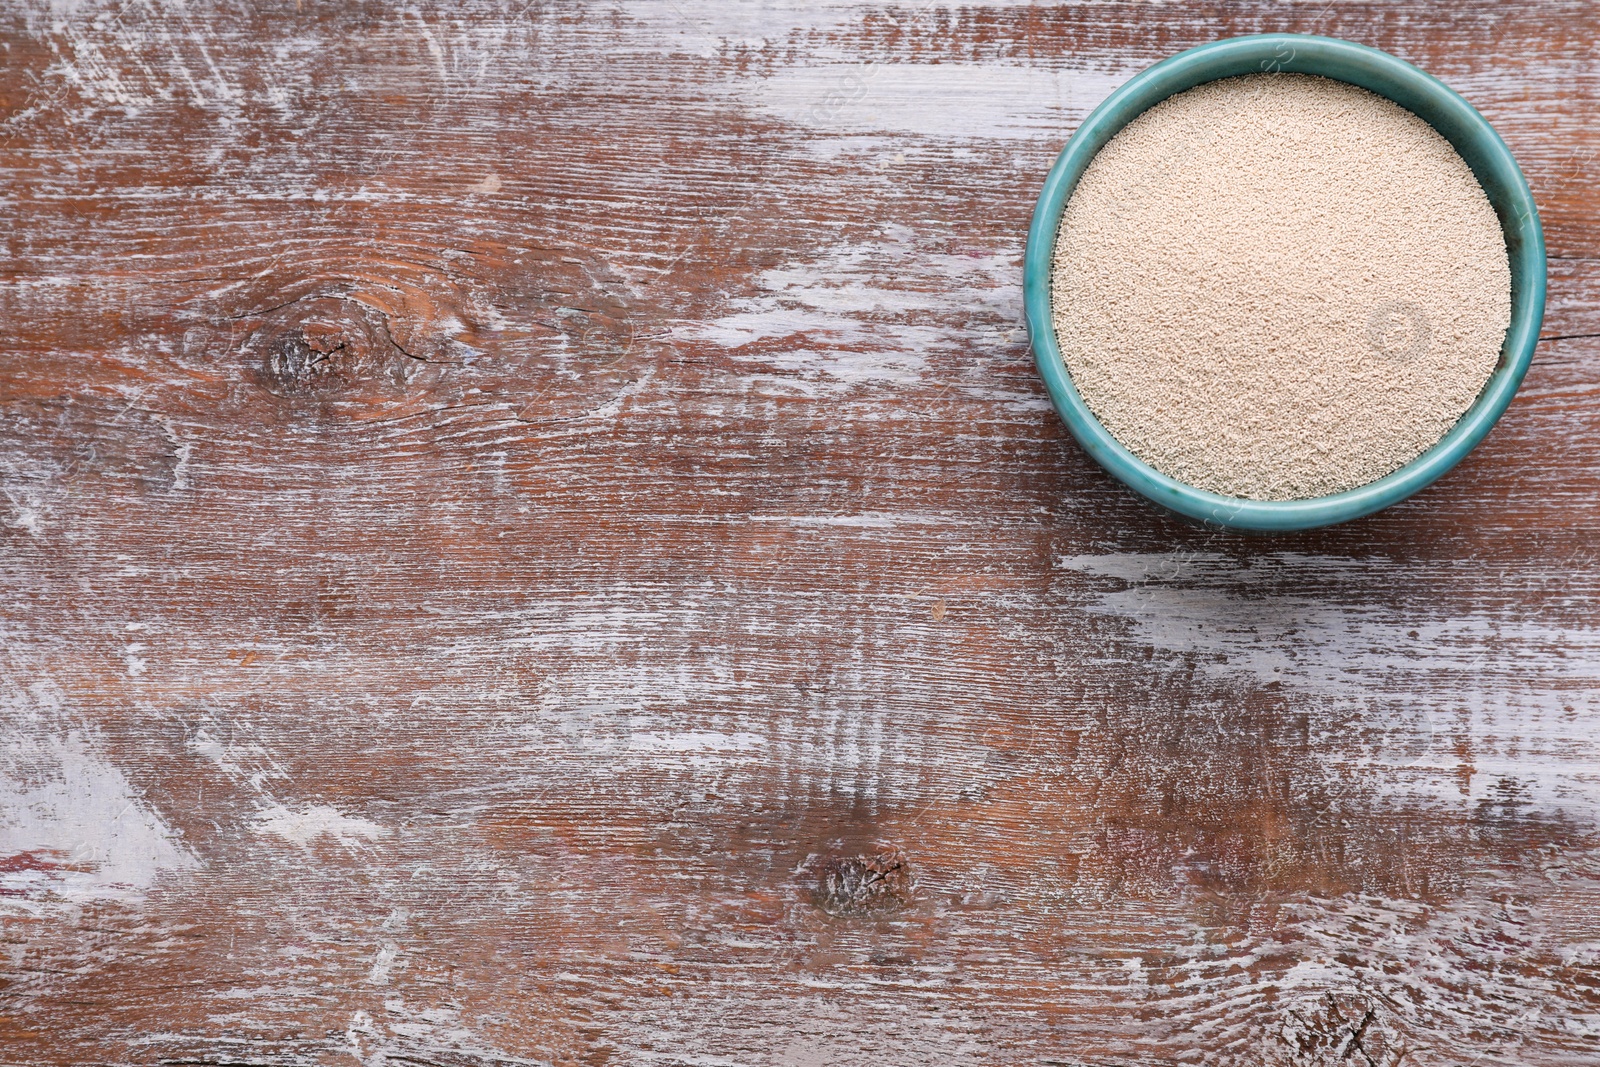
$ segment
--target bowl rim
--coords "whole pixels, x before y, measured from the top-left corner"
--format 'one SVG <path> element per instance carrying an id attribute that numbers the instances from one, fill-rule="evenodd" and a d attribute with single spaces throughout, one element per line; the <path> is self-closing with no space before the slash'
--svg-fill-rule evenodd
<path id="1" fill-rule="evenodd" d="M 1114 477 L 1159 507 L 1205 524 L 1263 532 L 1309 529 L 1362 517 L 1410 497 L 1448 472 L 1482 440 L 1506 409 L 1526 373 L 1536 347 L 1545 304 L 1547 262 L 1540 219 L 1527 181 L 1503 139 L 1472 105 L 1438 79 L 1389 53 L 1342 39 L 1302 34 L 1258 34 L 1215 41 L 1175 54 L 1141 71 L 1106 98 L 1074 132 L 1047 176 L 1032 216 L 1024 262 L 1025 313 L 1036 364 L 1056 409 L 1081 447 Z M 1276 71 L 1319 75 L 1367 88 L 1411 110 L 1445 136 L 1468 163 L 1496 209 L 1507 244 L 1512 283 L 1512 313 L 1499 364 L 1475 402 L 1444 437 L 1416 459 L 1374 482 L 1338 494 L 1288 501 L 1267 501 L 1225 496 L 1173 479 L 1134 455 L 1099 422 L 1075 388 L 1056 339 L 1050 307 L 1050 274 L 1060 219 L 1077 181 L 1098 150 L 1128 123 L 1160 101 L 1199 84 L 1241 74 Z"/>

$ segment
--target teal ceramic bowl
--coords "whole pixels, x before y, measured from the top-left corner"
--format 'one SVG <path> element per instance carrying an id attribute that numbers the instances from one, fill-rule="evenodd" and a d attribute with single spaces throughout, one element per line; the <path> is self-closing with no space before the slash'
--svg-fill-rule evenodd
<path id="1" fill-rule="evenodd" d="M 1047 177 L 1033 217 L 1025 259 L 1025 308 L 1036 362 L 1057 410 L 1083 449 L 1117 479 L 1162 508 L 1192 520 L 1246 530 L 1270 532 L 1315 528 L 1364 516 L 1412 496 L 1446 473 L 1483 439 L 1506 408 L 1527 371 L 1538 338 L 1546 295 L 1546 258 L 1540 223 L 1528 183 L 1501 137 L 1471 105 L 1437 79 L 1387 53 L 1347 41 L 1316 36 L 1272 34 L 1222 40 L 1177 54 L 1141 72 L 1106 99 L 1074 134 Z M 1059 223 L 1074 187 L 1095 154 L 1130 121 L 1160 101 L 1205 82 L 1238 75 L 1277 71 L 1318 75 L 1358 85 L 1396 102 L 1431 124 L 1455 147 L 1477 177 L 1500 218 L 1509 254 L 1512 291 L 1511 321 L 1498 366 L 1476 402 L 1446 436 L 1420 457 L 1382 479 L 1340 494 L 1293 501 L 1262 501 L 1229 497 L 1199 489 L 1162 474 L 1129 451 L 1096 419 L 1073 385 L 1054 333 L 1050 305 L 1050 274 Z"/>

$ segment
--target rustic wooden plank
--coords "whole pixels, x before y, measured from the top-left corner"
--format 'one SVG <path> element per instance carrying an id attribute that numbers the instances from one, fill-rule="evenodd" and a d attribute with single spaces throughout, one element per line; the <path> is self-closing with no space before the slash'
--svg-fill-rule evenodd
<path id="1" fill-rule="evenodd" d="M 1600 728 L 1595 495 L 1600 264 L 1595 195 L 1596 13 L 1588 3 L 951 5 L 631 3 L 243 5 L 23 5 L 4 15 L 0 139 L 6 231 L 0 290 L 0 628 L 0 936 L 6 942 L 0 1060 L 11 1063 L 895 1063 L 1588 1064 L 1600 1057 Z M 1071 444 L 1035 381 L 1020 320 L 1020 253 L 1038 182 L 1069 131 L 1120 80 L 1171 51 L 1223 35 L 1277 29 L 1336 33 L 1392 50 L 1449 79 L 1500 127 L 1538 191 L 1553 257 L 1546 340 L 1506 421 L 1460 469 L 1415 501 L 1335 530 L 1261 540 L 1183 527 L 1156 515 L 1105 478 Z"/>

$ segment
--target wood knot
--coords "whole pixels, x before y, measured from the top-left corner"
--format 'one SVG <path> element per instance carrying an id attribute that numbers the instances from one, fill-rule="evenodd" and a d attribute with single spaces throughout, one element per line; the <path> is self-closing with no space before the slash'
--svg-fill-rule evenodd
<path id="1" fill-rule="evenodd" d="M 1351 991 L 1329 991 L 1290 1006 L 1285 1010 L 1281 1038 L 1290 1050 L 1289 1063 L 1296 1067 L 1319 1067 L 1323 1064 L 1348 1062 L 1366 1065 L 1397 1064 L 1408 1057 L 1409 1044 L 1388 1025 L 1392 1020 L 1378 1002 L 1362 993 Z"/>
<path id="2" fill-rule="evenodd" d="M 630 286 L 608 265 L 566 248 L 513 249 L 485 243 L 410 259 L 375 256 L 371 248 L 325 246 L 294 258 L 276 259 L 254 274 L 185 300 L 178 315 L 185 325 L 181 356 L 209 372 L 221 362 L 259 389 L 291 402 L 262 409 L 268 417 L 295 416 L 296 409 L 366 418 L 458 405 L 467 397 L 526 423 L 614 419 L 626 396 L 651 377 L 653 369 L 640 351 L 651 335 L 637 334 Z"/>
<path id="3" fill-rule="evenodd" d="M 815 883 L 811 898 L 818 908 L 830 915 L 841 916 L 881 913 L 898 910 L 913 902 L 916 890 L 915 874 L 903 850 L 889 843 L 879 843 L 872 855 L 830 856 L 814 864 Z"/>
<path id="4" fill-rule="evenodd" d="M 483 343 L 469 299 L 452 277 L 401 264 L 384 264 L 392 268 L 379 275 L 348 265 L 300 261 L 280 272 L 271 268 L 247 280 L 188 301 L 185 314 L 199 323 L 185 334 L 185 349 L 214 359 L 219 353 L 240 361 L 243 375 L 274 395 L 290 399 L 382 403 L 413 394 L 474 359 Z"/>
<path id="5" fill-rule="evenodd" d="M 251 332 L 245 346 L 258 361 L 261 383 L 270 391 L 282 397 L 323 396 L 373 389 L 387 391 L 403 389 L 413 376 L 430 362 L 428 354 L 412 352 L 397 339 L 385 310 L 350 294 L 309 294 L 267 312 Z"/>

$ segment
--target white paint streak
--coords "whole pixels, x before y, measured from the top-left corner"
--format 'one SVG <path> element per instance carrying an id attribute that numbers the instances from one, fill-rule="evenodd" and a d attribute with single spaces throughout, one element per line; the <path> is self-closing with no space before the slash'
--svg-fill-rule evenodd
<path id="1" fill-rule="evenodd" d="M 1512 781 L 1519 801 L 1590 820 L 1600 819 L 1600 635 L 1592 626 L 1566 626 L 1501 605 L 1449 610 L 1434 591 L 1445 575 L 1418 573 L 1385 561 L 1279 553 L 1246 562 L 1215 553 L 1081 555 L 1057 560 L 1058 568 L 1116 583 L 1111 589 L 1098 582 L 1084 605 L 1090 611 L 1123 619 L 1139 642 L 1170 652 L 1192 655 L 1210 676 L 1251 685 L 1274 683 L 1360 711 L 1381 726 L 1393 726 L 1396 714 L 1422 725 L 1424 752 L 1407 765 L 1432 771 L 1442 794 L 1458 795 L 1459 745 L 1469 746 L 1474 777 L 1465 800 L 1494 802 Z M 1398 595 L 1379 602 L 1369 592 L 1377 587 Z"/>
<path id="2" fill-rule="evenodd" d="M 72 726 L 61 695 L 51 690 L 37 686 L 0 702 L 5 747 L 0 752 L 0 857 L 18 869 L 0 872 L 0 890 L 22 894 L 23 900 L 36 904 L 42 895 L 72 901 L 103 899 L 135 900 L 166 872 L 196 867 L 199 863 L 119 768 L 102 756 L 89 729 Z"/>
<path id="3" fill-rule="evenodd" d="M 823 64 L 782 70 L 753 86 L 739 84 L 735 91 L 757 109 L 788 123 L 838 133 L 892 133 L 961 141 L 988 139 L 1048 139 L 1062 141 L 1087 114 L 1137 69 L 1103 71 L 1050 69 L 1042 66 L 955 63 L 923 64 L 881 62 L 869 64 Z"/>
<path id="4" fill-rule="evenodd" d="M 1222 954 L 1200 942 L 1178 951 L 1180 980 L 1167 986 L 1157 1018 L 1180 1020 L 1181 1031 L 1161 1035 L 1168 1041 L 1200 1037 L 1215 1055 L 1259 1049 L 1272 1032 L 1301 1026 L 1330 995 L 1361 997 L 1379 1008 L 1381 1020 L 1390 1006 L 1400 1006 L 1414 1037 L 1446 1048 L 1466 1020 L 1483 1032 L 1523 1038 L 1558 1016 L 1566 1033 L 1580 1039 L 1600 1038 L 1600 1013 L 1580 1010 L 1581 995 L 1547 973 L 1518 971 L 1518 961 L 1567 953 L 1560 909 L 1536 904 L 1552 880 L 1562 881 L 1570 899 L 1592 898 L 1600 886 L 1593 878 L 1532 869 L 1516 874 L 1484 877 L 1459 898 L 1442 903 L 1365 894 L 1334 897 L 1306 897 L 1283 903 L 1272 925 L 1241 938 Z M 1522 1062 L 1506 1048 L 1506 1062 Z"/>
<path id="5" fill-rule="evenodd" d="M 416 1007 L 397 996 L 385 1000 L 383 1018 L 375 1021 L 367 1011 L 354 1011 L 345 1032 L 346 1048 L 359 1062 L 370 1067 L 381 1067 L 392 1062 L 435 1061 L 442 1058 L 478 1063 L 490 1062 L 515 1067 L 548 1067 L 548 1061 L 527 1059 L 513 1055 L 487 1041 L 464 1020 L 458 1007 Z"/>
<path id="6" fill-rule="evenodd" d="M 640 752 L 655 753 L 748 752 L 764 746 L 767 742 L 760 735 L 748 732 L 724 733 L 712 731 L 689 731 L 680 733 L 640 732 L 631 735 L 627 742 L 628 748 Z"/>
<path id="7" fill-rule="evenodd" d="M 188 478 L 190 461 L 193 449 L 193 442 L 181 439 L 177 433 L 172 419 L 166 418 L 160 420 L 164 435 L 173 448 L 174 462 L 172 473 L 172 490 L 177 491 L 185 491 L 191 488 Z"/>
<path id="8" fill-rule="evenodd" d="M 375 958 L 367 977 L 369 983 L 380 986 L 388 984 L 391 973 L 400 954 L 398 946 L 392 942 L 385 942 L 380 944 Z"/>
<path id="9" fill-rule="evenodd" d="M 260 811 L 252 818 L 252 827 L 257 834 L 276 836 L 303 849 L 324 836 L 348 848 L 354 848 L 389 836 L 392 831 L 387 827 L 364 818 L 344 814 L 329 806 L 315 805 L 291 808 L 281 804 L 271 804 Z"/>
<path id="10" fill-rule="evenodd" d="M 817 258 L 763 271 L 756 281 L 756 294 L 729 300 L 730 313 L 708 322 L 680 324 L 673 332 L 678 339 L 708 341 L 731 351 L 738 359 L 784 376 L 843 390 L 866 385 L 914 385 L 923 379 L 931 352 L 971 350 L 974 318 L 1011 322 L 1020 316 L 1021 288 L 1020 270 L 1015 255 L 987 252 L 965 255 L 931 251 L 919 246 L 915 233 L 902 226 L 889 226 L 878 240 L 859 243 L 841 242 Z"/>
<path id="11" fill-rule="evenodd" d="M 224 723 L 208 713 L 197 722 L 185 740 L 186 747 L 196 754 L 211 761 L 230 779 L 243 783 L 260 796 L 267 796 L 266 783 L 275 779 L 287 779 L 287 774 L 263 745 L 240 736 L 243 731 L 237 724 Z"/>

